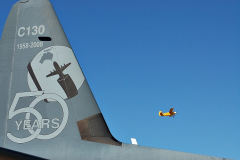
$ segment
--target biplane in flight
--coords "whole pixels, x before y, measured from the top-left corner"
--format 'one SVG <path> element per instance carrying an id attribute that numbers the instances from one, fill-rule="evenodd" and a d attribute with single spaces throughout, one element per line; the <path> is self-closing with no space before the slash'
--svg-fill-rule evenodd
<path id="1" fill-rule="evenodd" d="M 177 112 L 174 112 L 173 109 L 175 108 L 172 108 L 168 111 L 170 112 L 162 113 L 162 111 L 159 111 L 159 116 L 167 116 L 172 117 L 172 115 L 174 119 L 174 117 Z"/>

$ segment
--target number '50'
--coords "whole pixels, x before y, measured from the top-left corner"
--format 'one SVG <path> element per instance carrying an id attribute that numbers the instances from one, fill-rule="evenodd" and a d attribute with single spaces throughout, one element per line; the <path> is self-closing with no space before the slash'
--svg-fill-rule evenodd
<path id="1" fill-rule="evenodd" d="M 29 129 L 30 136 L 23 138 L 16 137 L 11 134 L 12 133 L 7 133 L 7 137 L 11 140 L 16 143 L 25 143 L 30 141 L 36 138 L 44 140 L 45 139 L 50 139 L 55 137 L 62 132 L 62 131 L 65 127 L 67 123 L 69 111 L 66 103 L 61 97 L 55 94 L 43 94 L 43 91 L 38 91 L 36 92 L 29 92 L 17 93 L 10 108 L 9 113 L 8 119 L 11 119 L 18 114 L 25 113 L 26 113 L 26 118 L 28 119 L 30 118 L 30 114 L 33 114 L 37 119 L 40 123 L 42 120 L 42 115 L 35 109 L 34 108 L 37 104 L 39 102 L 45 99 L 51 99 L 55 100 L 61 105 L 63 113 L 63 117 L 62 122 L 58 129 L 54 131 L 54 132 L 47 135 L 41 135 L 40 133 L 42 129 L 40 128 L 38 128 L 34 131 Z M 21 97 L 31 97 L 33 96 L 37 96 L 37 98 L 33 100 L 29 107 L 19 109 L 15 110 L 16 107 L 18 102 Z"/>

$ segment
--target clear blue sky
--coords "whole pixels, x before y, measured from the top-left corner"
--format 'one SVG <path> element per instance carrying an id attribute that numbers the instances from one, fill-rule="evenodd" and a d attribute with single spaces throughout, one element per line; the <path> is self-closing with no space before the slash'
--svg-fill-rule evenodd
<path id="1" fill-rule="evenodd" d="M 120 141 L 131 144 L 130 138 L 135 137 L 140 145 L 227 158 L 240 159 L 240 0 L 203 0 L 199 1 L 195 0 L 166 0 L 162 1 L 158 0 L 82 0 L 78 1 L 72 0 L 61 1 L 57 0 L 51 0 L 64 29 L 96 99 L 114 137 Z M 1 0 L 0 5 L 0 35 L 2 32 L 4 23 L 15 0 Z M 174 118 L 158 117 L 159 110 L 168 111 L 173 106 L 178 113 Z"/>

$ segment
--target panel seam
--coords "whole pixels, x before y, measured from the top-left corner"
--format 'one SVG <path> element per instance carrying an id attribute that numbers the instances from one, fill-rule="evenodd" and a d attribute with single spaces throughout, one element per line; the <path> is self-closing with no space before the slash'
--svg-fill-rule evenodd
<path id="1" fill-rule="evenodd" d="M 12 66 L 10 79 L 9 94 L 7 109 L 7 113 L 6 116 L 7 114 L 5 125 L 5 133 L 4 142 L 3 146 L 5 147 L 6 146 L 7 130 L 7 125 L 9 113 L 10 101 L 11 90 L 12 84 L 13 69 L 15 54 L 15 49 L 17 34 L 18 21 L 19 11 L 19 6 L 20 6 L 18 3 L 17 17 L 16 21 L 16 25 L 15 36 L 14 44 L 13 48 L 14 47 L 13 51 Z"/>

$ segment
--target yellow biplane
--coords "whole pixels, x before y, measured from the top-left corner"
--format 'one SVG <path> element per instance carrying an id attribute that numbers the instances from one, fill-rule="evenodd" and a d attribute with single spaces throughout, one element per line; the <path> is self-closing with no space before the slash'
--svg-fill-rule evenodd
<path id="1" fill-rule="evenodd" d="M 169 112 L 163 113 L 161 112 L 163 111 L 159 111 L 159 116 L 167 116 L 172 117 L 172 115 L 174 119 L 174 117 L 177 112 L 174 112 L 173 109 L 175 108 L 171 108 Z"/>

